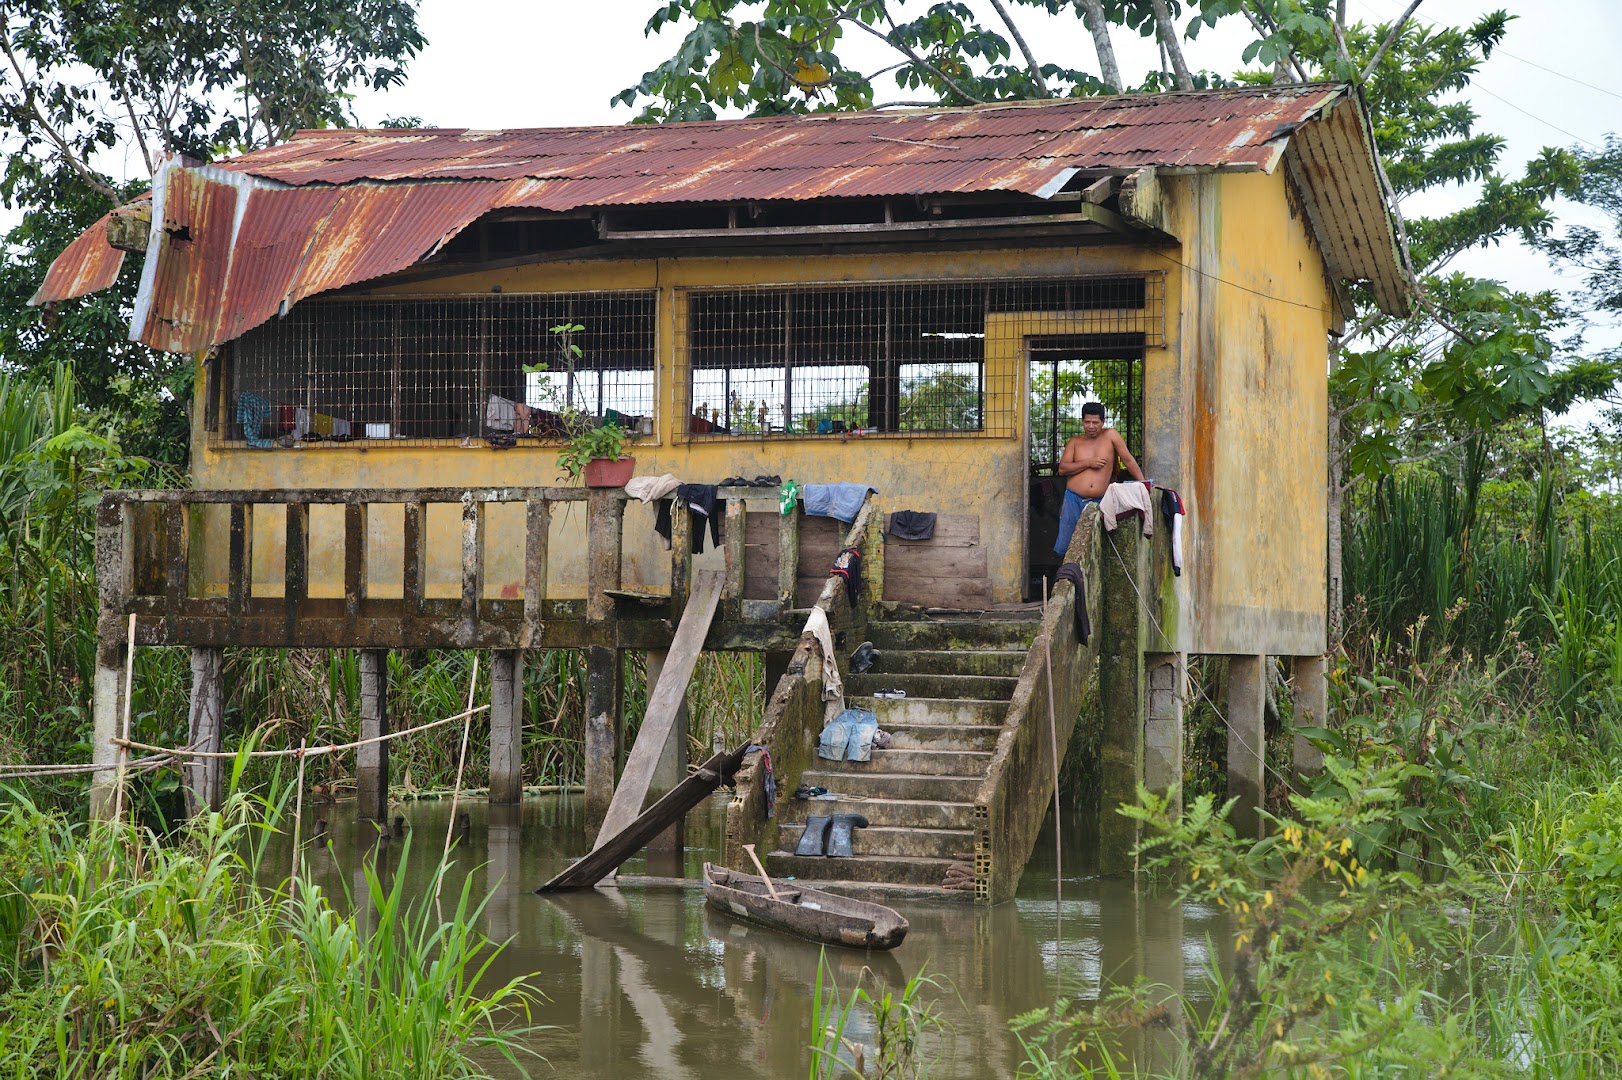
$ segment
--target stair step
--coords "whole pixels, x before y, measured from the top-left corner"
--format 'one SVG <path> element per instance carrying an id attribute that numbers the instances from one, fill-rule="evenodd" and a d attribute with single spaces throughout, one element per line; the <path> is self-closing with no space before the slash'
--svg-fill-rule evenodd
<path id="1" fill-rule="evenodd" d="M 919 697 L 910 696 L 902 699 L 876 698 L 859 695 L 849 695 L 846 702 L 849 707 L 865 709 L 874 713 L 881 728 L 887 730 L 908 724 L 984 726 L 1001 726 L 1009 705 L 1006 700 L 983 700 Z"/>
<path id="2" fill-rule="evenodd" d="M 948 724 L 896 724 L 882 728 L 892 735 L 891 752 L 902 749 L 991 751 L 1002 729 L 999 725 Z"/>
<path id="3" fill-rule="evenodd" d="M 906 773 L 838 772 L 822 768 L 819 761 L 819 767 L 808 769 L 801 775 L 800 782 L 813 786 L 822 786 L 834 793 L 869 800 L 906 799 L 973 803 L 983 778 L 976 776 L 922 775 Z M 841 812 L 865 813 L 862 801 L 847 800 L 838 804 Z"/>
<path id="4" fill-rule="evenodd" d="M 856 855 L 848 858 L 802 857 L 783 851 L 773 851 L 767 855 L 767 870 L 775 880 L 789 876 L 810 882 L 827 879 L 914 885 L 940 885 L 954 859 L 913 856 Z"/>
<path id="5" fill-rule="evenodd" d="M 880 656 L 868 674 L 882 675 L 888 672 L 916 674 L 971 675 L 1018 677 L 1027 658 L 1026 650 L 978 649 L 963 649 L 945 650 L 880 650 Z"/>
<path id="6" fill-rule="evenodd" d="M 852 846 L 857 855 L 879 855 L 893 857 L 971 858 L 974 843 L 972 830 L 882 826 L 873 824 L 869 815 L 870 826 L 854 830 Z M 779 843 L 782 850 L 792 852 L 798 844 L 805 825 L 801 823 L 780 825 Z"/>
<path id="7" fill-rule="evenodd" d="M 915 776 L 947 776 L 980 778 L 984 776 L 992 755 L 988 750 L 916 749 L 892 749 L 873 749 L 870 761 L 832 761 L 817 757 L 816 762 L 818 769 L 838 774 L 903 774 Z M 826 785 L 836 791 L 835 785 Z"/>
<path id="8" fill-rule="evenodd" d="M 886 827 L 965 830 L 973 827 L 973 803 L 934 800 L 886 799 L 839 800 L 800 800 L 780 798 L 777 804 L 777 816 L 780 827 L 802 826 L 806 817 L 814 814 L 859 813 L 866 817 L 873 828 Z M 793 843 L 786 846 L 792 851 Z"/>
<path id="9" fill-rule="evenodd" d="M 877 690 L 891 688 L 904 690 L 908 697 L 927 697 L 984 700 L 1009 700 L 1018 681 L 1016 677 L 997 676 L 897 673 L 870 673 L 848 676 L 845 681 L 847 694 L 870 697 Z"/>
<path id="10" fill-rule="evenodd" d="M 879 650 L 946 650 L 963 648 L 1003 650 L 1026 648 L 1039 627 L 1039 621 L 1028 619 L 988 619 L 919 620 L 891 620 L 871 622 L 868 627 L 867 636 Z"/>

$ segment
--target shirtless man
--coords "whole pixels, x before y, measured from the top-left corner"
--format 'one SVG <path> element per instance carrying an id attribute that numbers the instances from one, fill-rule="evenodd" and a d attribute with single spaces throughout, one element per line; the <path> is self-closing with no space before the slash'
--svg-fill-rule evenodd
<path id="1" fill-rule="evenodd" d="M 1087 402 L 1082 407 L 1083 434 L 1068 439 L 1058 467 L 1058 475 L 1066 478 L 1067 485 L 1054 552 L 1062 558 L 1067 551 L 1080 516 L 1087 505 L 1099 503 L 1114 477 L 1117 459 L 1124 464 L 1129 475 L 1139 481 L 1144 481 L 1143 473 L 1118 432 L 1105 426 L 1106 409 L 1100 402 Z"/>

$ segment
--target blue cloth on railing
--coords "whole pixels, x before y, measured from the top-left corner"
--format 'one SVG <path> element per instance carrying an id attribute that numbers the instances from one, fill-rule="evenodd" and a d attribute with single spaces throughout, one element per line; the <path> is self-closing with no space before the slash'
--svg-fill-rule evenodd
<path id="1" fill-rule="evenodd" d="M 237 394 L 237 420 L 242 429 L 244 440 L 253 448 L 272 448 L 275 444 L 273 440 L 263 437 L 262 430 L 272 413 L 271 403 L 261 395 L 250 391 L 242 391 Z"/>
<path id="2" fill-rule="evenodd" d="M 844 710 L 825 726 L 819 738 L 818 755 L 825 760 L 866 762 L 870 760 L 873 743 L 878 728 L 876 714 L 866 710 L 852 708 Z"/>
<path id="3" fill-rule="evenodd" d="M 761 744 L 750 744 L 749 751 L 759 750 L 761 754 L 762 764 L 764 770 L 763 785 L 763 791 L 765 807 L 765 815 L 768 819 L 774 816 L 776 796 L 776 783 L 773 766 L 769 750 Z"/>
<path id="4" fill-rule="evenodd" d="M 802 494 L 805 513 L 814 516 L 830 516 L 847 523 L 853 523 L 870 492 L 877 492 L 876 488 L 863 484 L 844 482 L 824 485 L 808 484 L 803 487 Z"/>

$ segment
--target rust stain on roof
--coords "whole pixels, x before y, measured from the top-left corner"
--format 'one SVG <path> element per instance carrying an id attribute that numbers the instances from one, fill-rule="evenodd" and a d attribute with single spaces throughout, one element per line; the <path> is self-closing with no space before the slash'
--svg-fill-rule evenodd
<path id="1" fill-rule="evenodd" d="M 668 125 L 508 130 L 432 129 L 303 131 L 291 141 L 196 170 L 170 164 L 159 173 L 162 206 L 131 336 L 169 352 L 197 351 L 239 336 L 305 297 L 402 270 L 434 252 L 480 216 L 505 207 L 559 211 L 636 205 L 1011 192 L 1045 197 L 1076 170 L 1159 168 L 1273 171 L 1295 131 L 1348 98 L 1345 86 L 1317 84 L 1019 103 L 900 112 L 834 113 Z M 123 255 L 106 244 L 104 218 L 59 256 L 31 304 L 53 302 L 104 288 L 115 278 Z"/>

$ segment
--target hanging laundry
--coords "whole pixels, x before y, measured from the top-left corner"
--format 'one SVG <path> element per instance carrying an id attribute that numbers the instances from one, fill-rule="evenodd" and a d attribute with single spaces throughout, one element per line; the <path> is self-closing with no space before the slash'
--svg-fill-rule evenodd
<path id="1" fill-rule="evenodd" d="M 833 517 L 848 524 L 854 522 L 870 492 L 877 492 L 876 488 L 862 484 L 845 482 L 833 484 L 817 485 L 809 484 L 804 486 L 803 492 L 805 511 L 808 515 Z"/>
<path id="2" fill-rule="evenodd" d="M 857 548 L 847 548 L 840 553 L 831 568 L 830 573 L 845 579 L 847 600 L 853 607 L 861 595 L 862 584 L 862 556 Z"/>
<path id="3" fill-rule="evenodd" d="M 1087 608 L 1087 598 L 1085 578 L 1079 564 L 1072 562 L 1068 562 L 1061 566 L 1056 575 L 1056 581 L 1068 581 L 1073 584 L 1075 593 L 1074 620 L 1075 631 L 1079 644 L 1087 645 L 1090 638 L 1090 619 Z"/>
<path id="4" fill-rule="evenodd" d="M 704 550 L 704 526 L 707 521 L 712 544 L 718 548 L 721 544 L 721 520 L 723 503 L 718 502 L 716 485 L 683 483 L 675 490 L 676 505 L 686 507 L 692 520 L 691 539 L 691 550 L 694 555 Z"/>
<path id="5" fill-rule="evenodd" d="M 1146 539 L 1153 536 L 1154 520 L 1150 494 L 1152 485 L 1147 482 L 1131 481 L 1111 484 L 1102 498 L 1100 509 L 1106 529 L 1115 532 L 1119 516 L 1136 511 L 1142 516 L 1142 536 Z"/>
<path id="6" fill-rule="evenodd" d="M 761 763 L 764 771 L 763 782 L 763 793 L 765 808 L 765 815 L 768 819 L 774 816 L 776 796 L 776 782 L 770 753 L 768 748 L 760 744 L 752 743 L 748 748 L 750 752 L 758 750 L 761 755 Z"/>
<path id="7" fill-rule="evenodd" d="M 891 536 L 904 540 L 915 541 L 925 541 L 931 539 L 937 522 L 937 514 L 932 512 L 922 512 L 910 510 L 904 510 L 893 513 L 889 517 L 887 530 Z"/>
<path id="8" fill-rule="evenodd" d="M 668 473 L 658 476 L 636 476 L 626 483 L 624 489 L 627 495 L 645 503 L 666 498 L 675 492 L 682 483 L 673 474 Z"/>
<path id="9" fill-rule="evenodd" d="M 1162 515 L 1170 531 L 1170 545 L 1174 576 L 1181 576 L 1183 563 L 1182 540 L 1182 525 L 1186 510 L 1178 492 L 1168 488 L 1160 488 L 1160 507 Z"/>
<path id="10" fill-rule="evenodd" d="M 781 515 L 788 516 L 792 514 L 799 500 L 800 486 L 796 481 L 790 479 L 781 486 L 779 496 L 779 507 Z"/>
<path id="11" fill-rule="evenodd" d="M 844 695 L 842 681 L 838 671 L 831 631 L 826 614 L 821 607 L 813 607 L 803 631 L 812 633 L 818 643 L 823 659 L 823 686 L 822 697 L 824 701 L 838 701 L 843 708 Z"/>

